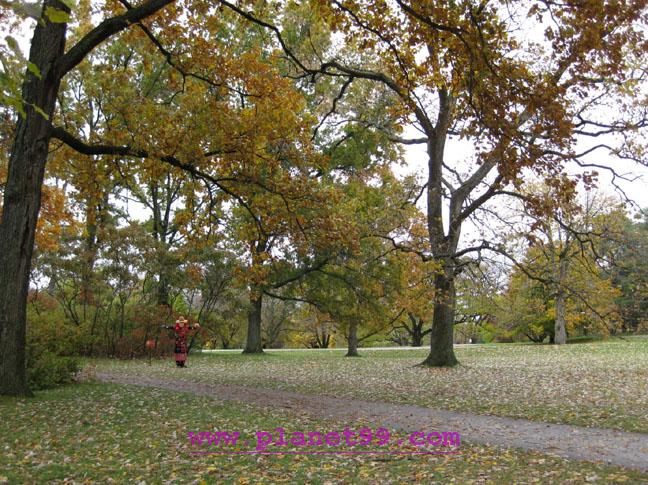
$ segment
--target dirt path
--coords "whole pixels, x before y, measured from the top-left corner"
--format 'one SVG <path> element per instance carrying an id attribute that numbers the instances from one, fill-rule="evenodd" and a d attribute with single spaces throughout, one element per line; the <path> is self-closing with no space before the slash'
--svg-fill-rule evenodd
<path id="1" fill-rule="evenodd" d="M 410 405 L 394 404 L 318 395 L 310 395 L 280 390 L 262 389 L 226 384 L 204 384 L 192 382 L 184 382 L 118 374 L 97 373 L 96 376 L 100 381 L 160 388 L 208 396 L 227 401 L 241 401 L 264 407 L 269 406 L 275 409 L 289 409 L 321 418 L 329 417 L 339 420 L 351 421 L 357 419 L 373 422 L 381 426 L 406 431 L 459 431 L 462 441 L 539 451 L 571 459 L 609 463 L 648 472 L 648 434 L 634 433 L 603 429 L 554 424 L 535 421 L 439 410 Z"/>

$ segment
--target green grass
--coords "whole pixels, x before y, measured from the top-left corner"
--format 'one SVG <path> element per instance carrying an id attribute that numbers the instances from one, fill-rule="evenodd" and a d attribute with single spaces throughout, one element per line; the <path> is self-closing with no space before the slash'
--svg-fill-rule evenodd
<path id="1" fill-rule="evenodd" d="M 461 365 L 451 369 L 430 369 L 417 366 L 427 354 L 427 349 L 382 351 L 360 350 L 364 358 L 355 359 L 343 358 L 344 350 L 322 351 L 267 352 L 259 357 L 234 353 L 190 355 L 187 369 L 176 369 L 171 359 L 155 360 L 151 366 L 144 360 L 126 361 L 96 360 L 97 369 L 136 375 L 148 375 L 172 379 L 187 379 L 206 383 L 220 382 L 382 401 L 415 404 L 429 407 L 498 415 L 552 422 L 644 432 L 648 432 L 648 339 L 613 340 L 562 346 L 506 344 L 476 345 L 457 348 L 457 352 Z"/>
<path id="2" fill-rule="evenodd" d="M 646 483 L 648 475 L 608 466 L 568 461 L 537 453 L 462 444 L 459 455 L 392 456 L 298 455 L 280 455 L 194 456 L 186 436 L 188 431 L 241 431 L 244 438 L 258 431 L 270 431 L 282 426 L 288 431 L 335 431 L 358 424 L 317 421 L 295 414 L 260 409 L 240 404 L 222 404 L 211 398 L 157 389 L 117 385 L 86 383 L 36 393 L 36 398 L 22 399 L 4 398 L 0 400 L 0 418 L 4 424 L 0 433 L 0 483 L 186 483 L 399 483 L 410 482 L 433 483 Z M 390 444 L 389 450 L 404 450 Z M 381 423 L 373 423 L 374 430 Z"/>

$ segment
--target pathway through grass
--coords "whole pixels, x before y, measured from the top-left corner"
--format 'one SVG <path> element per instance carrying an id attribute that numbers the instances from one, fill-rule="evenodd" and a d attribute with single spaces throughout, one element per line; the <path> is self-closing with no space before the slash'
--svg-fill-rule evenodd
<path id="1" fill-rule="evenodd" d="M 239 430 L 245 436 L 254 437 L 253 432 L 284 427 L 287 431 L 340 430 L 350 423 L 310 418 L 296 412 L 263 411 L 248 405 L 218 402 L 212 398 L 159 389 L 119 385 L 86 383 L 38 393 L 33 399 L 0 399 L 0 419 L 4 424 L 0 433 L 0 483 L 7 483 L 280 483 L 463 483 L 647 483 L 648 475 L 615 467 L 568 461 L 538 453 L 507 450 L 494 447 L 462 444 L 459 455 L 370 456 L 320 455 L 277 455 L 197 456 L 189 454 L 193 449 L 186 438 L 188 431 Z"/>
<path id="2" fill-rule="evenodd" d="M 478 345 L 456 349 L 462 365 L 452 369 L 428 369 L 415 366 L 427 355 L 427 348 L 416 351 L 381 351 L 361 350 L 362 359 L 343 358 L 344 351 L 318 352 L 306 351 L 284 352 L 267 351 L 265 355 L 255 356 L 227 353 L 190 356 L 187 369 L 176 369 L 171 359 L 157 360 L 150 367 L 145 360 L 126 361 L 102 360 L 95 361 L 98 371 L 115 372 L 122 374 L 188 380 L 204 383 L 228 383 L 341 397 L 415 405 L 467 412 L 648 433 L 648 339 L 632 339 L 562 346 L 514 345 Z"/>

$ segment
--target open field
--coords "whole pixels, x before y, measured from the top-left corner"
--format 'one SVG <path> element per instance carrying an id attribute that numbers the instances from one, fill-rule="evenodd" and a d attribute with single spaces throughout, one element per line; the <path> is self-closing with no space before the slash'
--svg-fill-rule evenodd
<path id="1" fill-rule="evenodd" d="M 350 424 L 318 421 L 301 415 L 259 410 L 242 404 L 223 404 L 211 398 L 164 390 L 118 385 L 84 383 L 41 392 L 33 399 L 3 398 L 0 402 L 0 420 L 9 424 L 0 435 L 0 483 L 170 483 L 375 483 L 429 482 L 459 483 L 646 483 L 648 475 L 615 467 L 569 461 L 542 454 L 461 443 L 460 454 L 399 456 L 387 455 L 274 455 L 198 456 L 190 454 L 193 449 L 186 438 L 188 431 L 240 431 L 242 437 L 253 438 L 255 431 L 271 431 L 280 426 L 290 431 L 339 430 Z M 403 446 L 396 448 L 391 442 L 380 450 L 404 450 Z M 300 450 L 288 445 L 280 450 Z M 271 445 L 267 451 L 280 449 Z"/>
<path id="2" fill-rule="evenodd" d="M 463 346 L 456 350 L 462 365 L 449 369 L 429 369 L 416 366 L 427 353 L 427 349 L 383 351 L 361 350 L 362 358 L 344 358 L 342 350 L 322 351 L 267 352 L 259 356 L 245 356 L 233 353 L 191 354 L 186 369 L 177 369 L 170 359 L 154 360 L 150 367 L 146 360 L 123 361 L 93 360 L 99 370 L 129 374 L 192 380 L 199 382 L 218 382 L 383 401 L 414 404 L 432 407 L 587 426 L 605 427 L 630 431 L 648 432 L 648 339 L 638 338 L 561 346 L 548 346 L 507 344 Z"/>

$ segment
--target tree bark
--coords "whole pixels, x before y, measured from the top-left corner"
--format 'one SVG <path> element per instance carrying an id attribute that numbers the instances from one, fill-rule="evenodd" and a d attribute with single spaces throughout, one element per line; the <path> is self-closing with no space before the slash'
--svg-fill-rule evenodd
<path id="1" fill-rule="evenodd" d="M 42 186 L 51 133 L 50 120 L 53 114 L 60 83 L 53 64 L 63 55 L 66 35 L 66 23 L 50 23 L 44 14 L 36 25 L 31 44 L 29 59 L 39 70 L 40 78 L 28 71 L 22 90 L 25 114 L 18 119 L 9 159 L 8 174 L 4 195 L 4 204 L 0 226 L 0 266 L 3 270 L 0 274 L 0 395 L 30 395 L 26 380 L 25 363 L 26 323 L 26 303 L 36 227 L 41 201 Z M 49 7 L 69 12 L 67 7 L 57 0 L 44 0 L 43 13 Z M 33 106 L 37 107 L 44 113 L 39 113 Z"/>
<path id="2" fill-rule="evenodd" d="M 461 207 L 467 195 L 472 189 L 473 182 L 483 176 L 477 174 L 481 167 L 451 195 L 449 215 L 448 234 L 445 234 L 443 219 L 444 188 L 442 184 L 444 151 L 446 139 L 454 108 L 454 98 L 443 88 L 438 91 L 439 97 L 439 111 L 436 126 L 428 134 L 427 150 L 428 154 L 427 217 L 429 239 L 433 254 L 442 267 L 441 271 L 435 278 L 434 310 L 431 337 L 431 352 L 422 364 L 426 366 L 443 367 L 456 365 L 458 362 L 453 350 L 453 338 L 456 294 L 454 283 L 456 265 L 452 258 L 457 249 L 462 227 Z"/>
<path id="3" fill-rule="evenodd" d="M 169 284 L 166 275 L 165 271 L 161 271 L 158 275 L 158 283 L 156 293 L 156 302 L 158 306 L 163 306 L 169 308 L 171 307 L 169 300 Z"/>
<path id="4" fill-rule="evenodd" d="M 560 290 L 556 296 L 555 303 L 555 320 L 554 343 L 558 345 L 566 344 L 566 329 L 565 306 L 566 301 L 564 292 L 561 291 Z"/>
<path id="5" fill-rule="evenodd" d="M 568 273 L 570 258 L 568 253 L 569 251 L 570 241 L 565 241 L 564 247 L 558 255 L 557 268 L 553 267 L 556 274 L 555 289 L 556 287 L 555 298 L 555 312 L 554 335 L 554 343 L 558 345 L 566 344 L 566 294 L 563 285 Z"/>
<path id="6" fill-rule="evenodd" d="M 243 353 L 263 353 L 261 333 L 262 315 L 262 310 L 263 294 L 255 288 L 252 288 L 250 294 L 250 308 L 248 311 L 248 328 L 247 333 L 246 346 Z"/>
<path id="7" fill-rule="evenodd" d="M 331 335 L 327 333 L 323 332 L 321 341 L 321 345 L 320 348 L 329 348 Z"/>
<path id="8" fill-rule="evenodd" d="M 435 298 L 431 338 L 431 348 L 430 353 L 422 364 L 426 366 L 441 367 L 455 366 L 458 362 L 454 353 L 453 346 L 453 337 L 455 310 L 456 293 L 455 289 L 453 268 L 447 268 L 444 272 L 437 275 L 435 279 Z"/>
<path id="9" fill-rule="evenodd" d="M 423 338 L 420 331 L 415 331 L 412 336 L 412 346 L 415 347 L 422 347 L 422 338 Z"/>
<path id="10" fill-rule="evenodd" d="M 346 357 L 359 357 L 358 348 L 358 338 L 357 333 L 358 325 L 356 321 L 353 321 L 350 325 L 349 330 L 348 345 L 348 349 Z"/>
<path id="11" fill-rule="evenodd" d="M 86 234 L 83 244 L 83 255 L 82 280 L 81 284 L 82 290 L 81 300 L 83 305 L 83 321 L 87 322 L 87 308 L 94 301 L 93 288 L 94 267 L 96 262 L 99 245 L 97 236 L 99 227 L 105 224 L 103 213 L 107 209 L 109 195 L 107 191 L 103 196 L 101 202 L 94 201 L 92 196 L 86 197 Z"/>
<path id="12" fill-rule="evenodd" d="M 407 326 L 405 327 L 411 337 L 411 343 L 413 347 L 421 347 L 423 344 L 423 338 L 429 331 L 424 332 L 423 329 L 424 323 L 423 319 L 408 312 L 408 316 L 412 325 L 411 329 Z"/>

